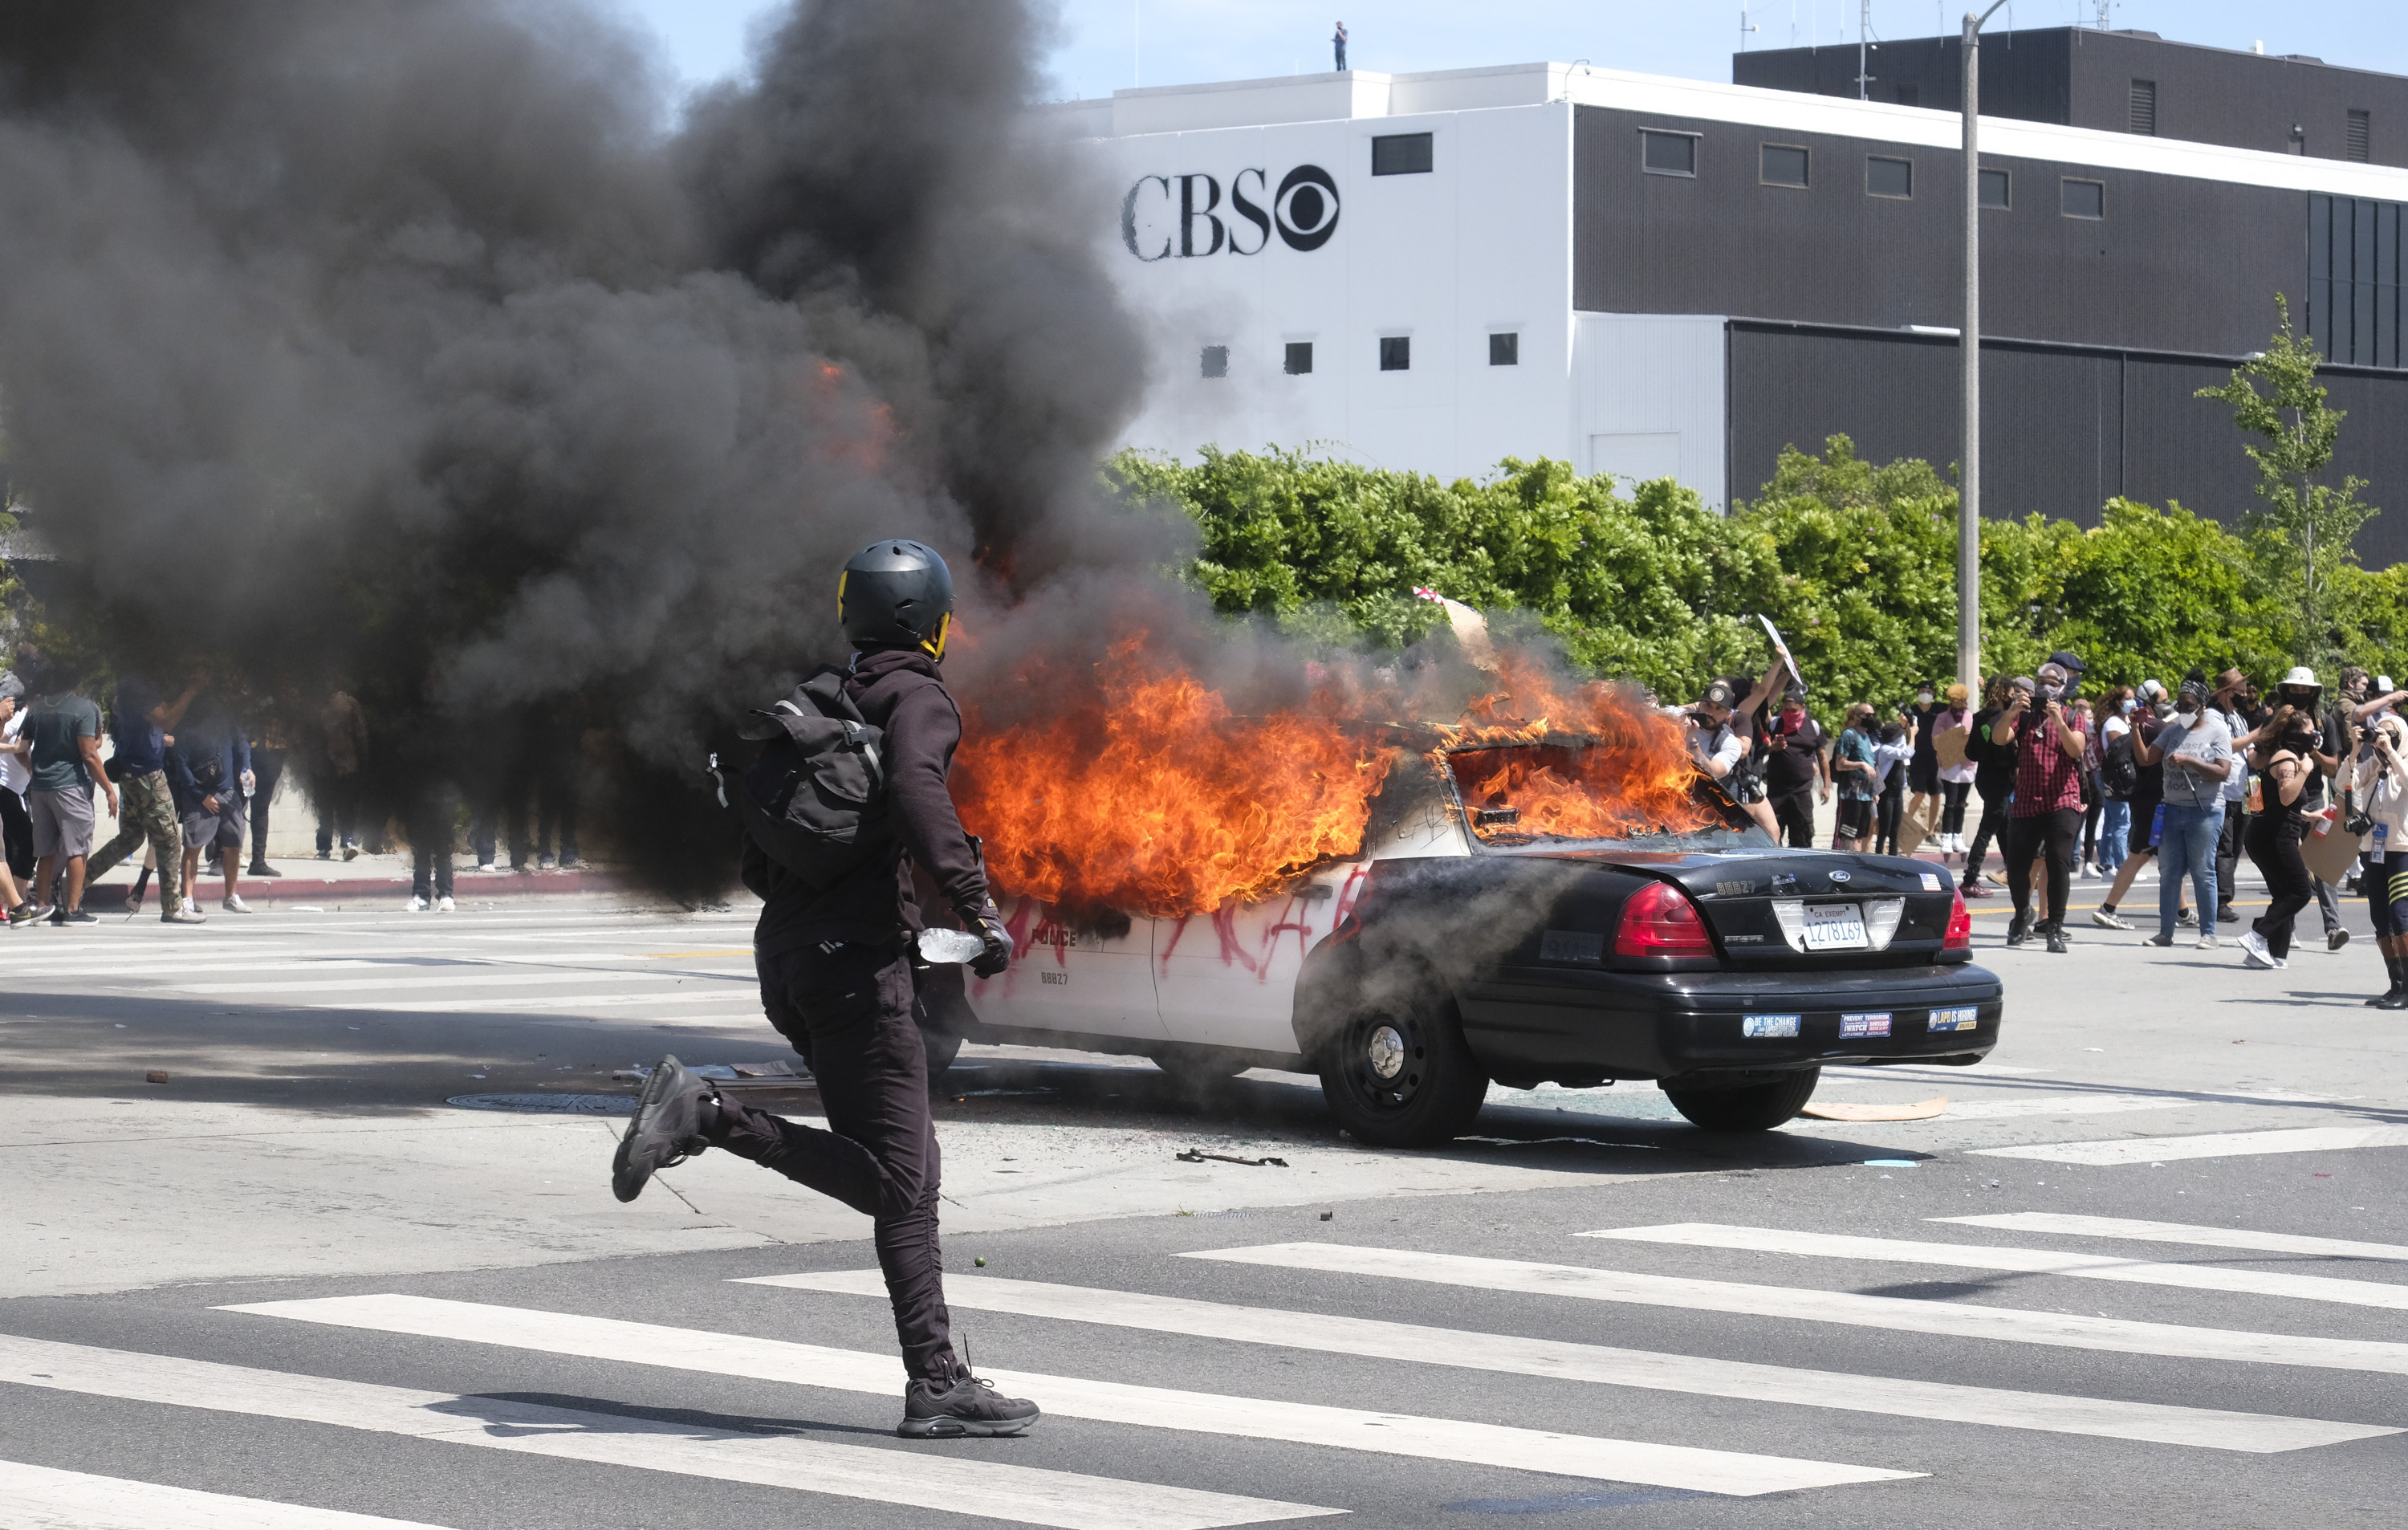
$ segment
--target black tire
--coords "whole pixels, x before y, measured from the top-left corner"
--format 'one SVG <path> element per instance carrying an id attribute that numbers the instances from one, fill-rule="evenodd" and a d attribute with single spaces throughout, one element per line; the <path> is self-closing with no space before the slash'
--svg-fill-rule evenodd
<path id="1" fill-rule="evenodd" d="M 1819 1081 L 1819 1068 L 1809 1068 L 1765 1083 L 1727 1089 L 1665 1090 L 1666 1096 L 1674 1108 L 1694 1124 L 1709 1131 L 1738 1132 L 1766 1132 L 1794 1119 L 1813 1095 Z"/>
<path id="2" fill-rule="evenodd" d="M 1153 1061 L 1170 1079 L 1184 1088 L 1198 1090 L 1216 1088 L 1247 1070 L 1252 1065 L 1243 1058 L 1211 1048 L 1173 1048 L 1153 1055 Z"/>
<path id="3" fill-rule="evenodd" d="M 1427 1147 L 1448 1141 L 1465 1131 L 1478 1115 L 1490 1081 L 1468 1049 L 1454 1002 L 1440 995 L 1408 1006 L 1366 1006 L 1351 1015 L 1321 1050 L 1317 1063 L 1324 1094 L 1336 1122 L 1359 1142 L 1381 1148 Z"/>

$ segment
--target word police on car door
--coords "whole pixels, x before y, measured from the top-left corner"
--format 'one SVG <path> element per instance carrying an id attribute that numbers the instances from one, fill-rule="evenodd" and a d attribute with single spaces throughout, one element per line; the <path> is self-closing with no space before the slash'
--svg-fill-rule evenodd
<path id="1" fill-rule="evenodd" d="M 1240 169 L 1225 187 L 1218 178 L 1205 173 L 1143 176 L 1131 186 L 1124 198 L 1121 220 L 1122 239 L 1131 254 L 1144 262 L 1228 254 L 1250 256 L 1264 252 L 1275 236 L 1290 249 L 1307 252 L 1323 247 L 1334 234 L 1340 216 L 1340 197 L 1333 177 L 1319 165 L 1304 164 L 1288 171 L 1273 191 L 1266 169 Z"/>

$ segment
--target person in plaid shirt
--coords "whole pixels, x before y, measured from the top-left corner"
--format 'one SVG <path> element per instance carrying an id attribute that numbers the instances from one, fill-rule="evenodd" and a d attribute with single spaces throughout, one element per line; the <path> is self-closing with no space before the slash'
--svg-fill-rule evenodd
<path id="1" fill-rule="evenodd" d="M 2010 889 L 2014 909 L 2007 944 L 2019 947 L 2037 927 L 2053 954 L 2067 951 L 2062 920 L 2083 825 L 2082 765 L 2087 741 L 2087 710 L 2073 705 L 2074 679 L 2086 667 L 2074 654 L 2059 650 L 2038 670 L 2036 687 L 2028 693 L 2018 688 L 1992 729 L 1993 741 L 2015 749 L 2014 789 L 2005 842 Z M 2046 910 L 2036 927 L 2030 916 L 2032 862 L 2045 851 L 2047 858 Z"/>

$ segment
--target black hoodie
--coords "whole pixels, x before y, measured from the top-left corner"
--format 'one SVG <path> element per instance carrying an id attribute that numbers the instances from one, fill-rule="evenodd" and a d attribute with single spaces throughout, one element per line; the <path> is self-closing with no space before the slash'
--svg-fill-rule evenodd
<path id="1" fill-rule="evenodd" d="M 894 940 L 924 927 L 911 889 L 914 865 L 953 910 L 976 910 L 988 895 L 983 867 L 959 821 L 945 782 L 962 731 L 960 714 L 928 656 L 915 650 L 885 647 L 855 654 L 844 689 L 868 723 L 882 730 L 890 817 L 899 843 L 896 851 L 857 870 L 821 893 L 764 853 L 748 835 L 743 851 L 742 879 L 766 903 L 754 937 L 755 951 L 765 955 L 820 940 Z"/>

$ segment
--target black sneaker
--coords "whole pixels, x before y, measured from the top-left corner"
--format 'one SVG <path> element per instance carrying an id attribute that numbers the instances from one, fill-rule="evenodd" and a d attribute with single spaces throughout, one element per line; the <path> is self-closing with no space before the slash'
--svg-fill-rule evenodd
<path id="1" fill-rule="evenodd" d="M 2056 954 L 2067 953 L 2069 946 L 2062 929 L 2052 927 L 2046 931 L 2046 949 L 2048 952 Z"/>
<path id="2" fill-rule="evenodd" d="M 54 909 L 49 920 L 51 925 L 89 925 L 100 922 L 97 917 L 80 908 L 70 910 L 63 908 Z"/>
<path id="3" fill-rule="evenodd" d="M 1040 1415 L 1038 1406 L 1029 1400 L 1000 1396 L 989 1381 L 974 1377 L 959 1363 L 948 1380 L 915 1379 L 906 1387 L 905 1414 L 896 1433 L 906 1438 L 953 1438 L 969 1437 L 1006 1437 L 1023 1435 Z"/>
<path id="4" fill-rule="evenodd" d="M 2145 943 L 2154 947 L 2166 948 L 2174 945 L 2174 937 L 2170 933 L 2162 933 L 2149 937 Z"/>
<path id="5" fill-rule="evenodd" d="M 2241 917 L 2231 905 L 2224 904 L 2219 907 L 2216 917 L 2218 923 L 2239 923 Z"/>
<path id="6" fill-rule="evenodd" d="M 2030 932 L 2028 915 L 2017 914 L 2012 918 L 2005 942 L 2008 947 L 2019 947 L 2025 944 Z"/>
<path id="7" fill-rule="evenodd" d="M 667 1056 L 650 1073 L 632 1118 L 613 1158 L 612 1183 L 613 1194 L 622 1202 L 634 1202 L 654 1172 L 676 1165 L 703 1151 L 709 1146 L 700 1130 L 702 1107 L 715 1098 L 710 1084 L 684 1067 L 674 1056 Z"/>
<path id="8" fill-rule="evenodd" d="M 246 875 L 263 878 L 280 878 L 282 874 L 280 870 L 264 862 L 253 862 L 247 868 Z"/>

